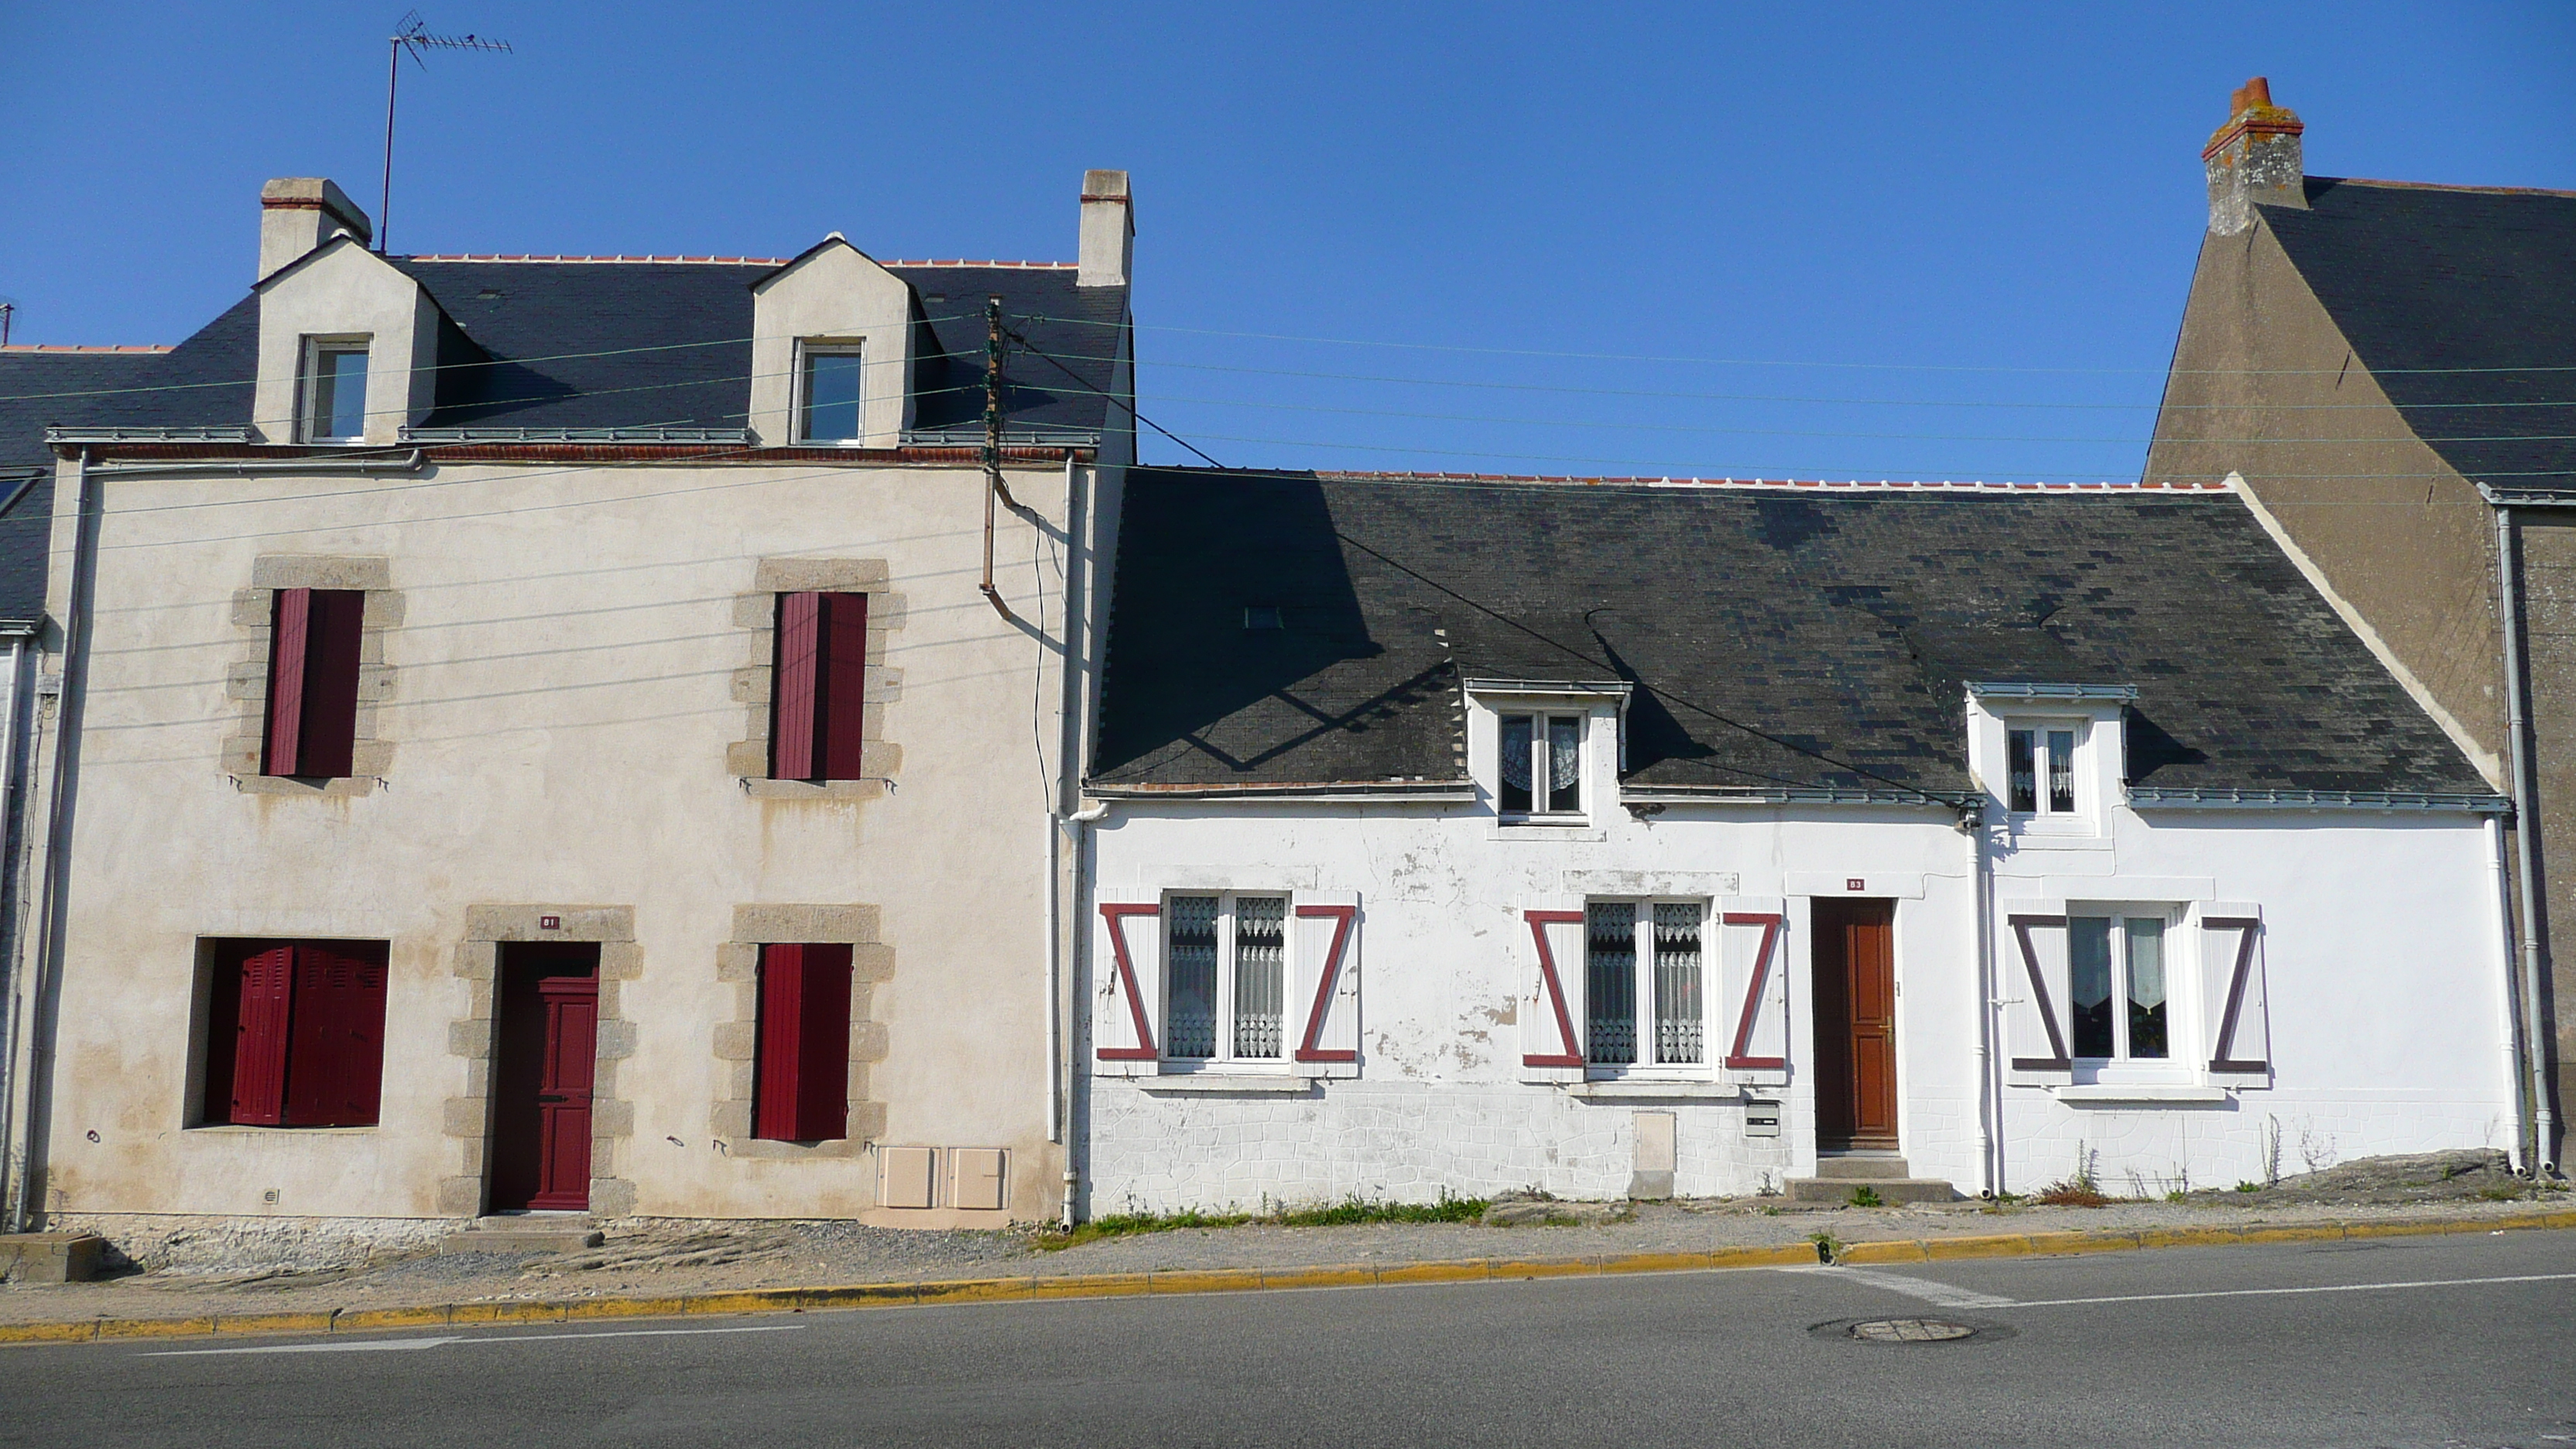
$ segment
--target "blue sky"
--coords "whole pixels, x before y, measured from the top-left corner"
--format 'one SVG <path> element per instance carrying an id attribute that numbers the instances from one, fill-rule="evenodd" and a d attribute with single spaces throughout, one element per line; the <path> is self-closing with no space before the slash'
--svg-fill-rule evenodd
<path id="1" fill-rule="evenodd" d="M 1141 409 L 1228 464 L 1596 474 L 1956 478 L 2135 478 L 2205 217 L 2197 151 L 2249 74 L 2304 117 L 2310 173 L 2576 189 L 2576 9 L 2560 3 L 1658 6 L 574 4 L 433 0 L 430 27 L 507 38 L 511 57 L 441 55 L 406 75 L 392 236 L 397 251 L 793 253 L 836 228 L 879 257 L 1071 258 L 1083 167 L 1135 173 Z M 1 7 L 0 293 L 18 300 L 18 342 L 174 342 L 238 297 L 251 278 L 257 186 L 269 175 L 326 174 L 375 208 L 390 4 L 18 4 Z"/>

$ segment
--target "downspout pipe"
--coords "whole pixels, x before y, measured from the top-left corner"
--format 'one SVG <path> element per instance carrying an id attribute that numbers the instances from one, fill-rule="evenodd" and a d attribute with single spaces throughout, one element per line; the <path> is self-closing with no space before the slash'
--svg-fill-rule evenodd
<path id="1" fill-rule="evenodd" d="M 2522 1070 L 2515 973 L 2515 926 L 2511 879 L 2501 817 L 2491 814 L 2485 818 L 2484 831 L 2488 846 L 2491 888 L 2495 912 L 2499 995 L 2500 1053 L 2507 1094 L 2515 1104 L 2516 1122 L 2510 1153 L 2512 1170 L 2530 1176 L 2533 1160 L 2525 1144 L 2531 1123 L 2530 1081 Z"/>
<path id="2" fill-rule="evenodd" d="M 1972 928 L 1970 932 L 1980 1016 L 1976 1048 L 1980 1100 L 1979 1123 L 1982 1196 L 1991 1201 L 2004 1191 L 2000 1161 L 2002 1136 L 2002 1096 L 1994 1072 L 1995 995 L 1992 970 L 1990 859 L 1986 844 L 1984 801 L 1961 806 L 1958 823 L 1969 844 Z"/>
<path id="3" fill-rule="evenodd" d="M 63 629 L 63 655 L 39 917 L 39 936 L 24 1006 L 27 1036 L 26 1077 L 19 1095 L 25 1104 L 23 1121 L 18 1124 L 19 1168 L 8 1207 L 8 1231 L 26 1232 L 39 1210 L 36 1201 L 45 1164 L 53 1050 L 54 1010 L 64 946 L 63 939 L 91 609 L 98 544 L 99 508 L 89 448 L 83 447 L 75 457 L 75 539 Z"/>
<path id="4" fill-rule="evenodd" d="M 2544 1025 L 2541 1015 L 2542 985 L 2536 849 L 2539 827 L 2528 749 L 2527 666 L 2522 640 L 2523 626 L 2518 532 L 2511 507 L 2495 506 L 2500 610 L 2506 669 L 2509 791 L 2514 809 L 2516 873 L 2519 901 L 2521 1031 L 2517 1074 L 2526 1096 L 2532 1146 L 2527 1161 L 2536 1176 L 2555 1175 L 2555 1116 L 2547 1092 Z"/>

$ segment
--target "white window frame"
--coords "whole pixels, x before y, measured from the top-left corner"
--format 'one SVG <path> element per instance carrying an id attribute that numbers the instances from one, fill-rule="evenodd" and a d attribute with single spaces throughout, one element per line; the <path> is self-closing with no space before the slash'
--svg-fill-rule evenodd
<path id="1" fill-rule="evenodd" d="M 1296 982 L 1294 893 L 1286 890 L 1200 890 L 1172 890 L 1163 896 L 1161 915 L 1162 1000 L 1157 1004 L 1156 1023 L 1165 1074 L 1200 1071 L 1289 1073 L 1297 1043 L 1294 1032 L 1303 1022 L 1291 998 Z M 1247 1056 L 1236 1052 L 1235 1030 L 1238 903 L 1248 897 L 1281 902 L 1281 1006 L 1278 1053 L 1271 1056 Z M 1217 899 L 1214 1012 L 1215 1053 L 1205 1057 L 1177 1055 L 1172 1027 L 1172 987 L 1177 975 L 1172 944 L 1177 915 L 1173 904 L 1184 897 Z"/>
<path id="2" fill-rule="evenodd" d="M 1708 1080 L 1727 1045 L 1719 1041 L 1717 995 L 1723 979 L 1719 917 L 1711 898 L 1594 895 L 1586 898 L 1582 957 L 1574 966 L 1585 974 L 1584 1019 L 1579 1023 L 1587 1076 L 1592 1079 Z M 1695 911 L 1699 927 L 1699 1061 L 1684 1063 L 1657 1062 L 1654 919 L 1656 906 L 1680 906 Z M 1625 1063 L 1601 1063 L 1593 1037 L 1594 1003 L 1591 988 L 1591 908 L 1603 905 L 1632 905 L 1636 912 L 1632 966 L 1633 1038 L 1637 1060 Z"/>
<path id="3" fill-rule="evenodd" d="M 2008 814 L 2016 821 L 2061 823 L 2087 819 L 2093 721 L 2083 716 L 2059 716 L 2013 715 L 2003 717 L 2005 758 L 2002 792 Z M 2023 810 L 2014 806 L 2011 766 L 2014 737 L 2027 734 L 2032 738 L 2034 773 L 2033 809 Z M 2052 735 L 2068 735 L 2069 804 L 2062 808 L 2055 805 L 2051 787 Z"/>
<path id="4" fill-rule="evenodd" d="M 1592 806 L 1592 715 L 1587 709 L 1499 706 L 1495 710 L 1495 795 L 1498 813 L 1506 820 L 1540 822 L 1588 821 Z M 1501 805 L 1504 766 L 1503 745 L 1508 722 L 1519 717 L 1532 720 L 1529 809 L 1510 810 Z M 1569 808 L 1555 808 L 1553 780 L 1555 757 L 1552 726 L 1559 721 L 1572 721 L 1576 727 L 1575 804 Z"/>
<path id="5" fill-rule="evenodd" d="M 830 447 L 856 447 L 865 445 L 868 393 L 864 347 L 859 339 L 820 337 L 797 340 L 790 383 L 791 407 L 791 437 L 797 446 Z M 848 356 L 858 360 L 860 386 L 854 432 L 847 438 L 814 438 L 810 432 L 810 409 L 814 359 L 828 356 Z"/>
<path id="6" fill-rule="evenodd" d="M 368 388 L 373 380 L 372 336 L 363 334 L 337 335 L 308 335 L 302 339 L 297 397 L 297 430 L 301 441 L 308 444 L 354 444 L 363 442 L 369 416 L 364 386 L 361 391 L 359 432 L 352 434 L 335 434 L 322 431 L 328 421 L 319 408 L 322 379 L 321 360 L 327 355 L 359 354 L 366 356 Z"/>
<path id="7" fill-rule="evenodd" d="M 2123 901 L 2071 901 L 2067 903 L 2067 958 L 2066 1047 L 2078 1083 L 2179 1083 L 2197 1080 L 2199 1074 L 2197 992 L 2192 986 L 2199 978 L 2186 907 L 2174 903 Z M 2112 1056 L 2085 1056 L 2077 1046 L 2074 949 L 2076 920 L 2108 920 L 2111 948 Z M 2150 919 L 2161 925 L 2161 967 L 2164 977 L 2167 1054 L 2162 1058 L 2132 1056 L 2129 1015 L 2131 961 L 2127 947 L 2127 922 Z"/>

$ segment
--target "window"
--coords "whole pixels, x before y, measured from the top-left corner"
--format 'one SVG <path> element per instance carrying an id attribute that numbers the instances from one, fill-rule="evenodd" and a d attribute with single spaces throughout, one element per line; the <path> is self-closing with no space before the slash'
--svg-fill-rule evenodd
<path id="1" fill-rule="evenodd" d="M 2074 725 L 2010 728 L 2007 733 L 2008 809 L 2015 814 L 2060 816 L 2076 814 L 2075 754 L 2080 732 Z"/>
<path id="2" fill-rule="evenodd" d="M 2170 1003 L 2165 955 L 2166 921 L 2161 915 L 2114 915 L 2100 916 L 2069 915 L 2068 928 L 2069 994 L 2071 1001 L 2073 1058 L 2100 1060 L 2123 1059 L 2161 1061 L 2169 1058 Z"/>
<path id="3" fill-rule="evenodd" d="M 772 690 L 770 779 L 816 782 L 863 779 L 863 726 L 867 631 L 866 594 L 801 592 L 777 594 Z"/>
<path id="4" fill-rule="evenodd" d="M 1499 717 L 1500 737 L 1497 804 L 1503 815 L 1573 815 L 1582 811 L 1583 741 L 1587 717 L 1578 715 L 1508 714 Z"/>
<path id="5" fill-rule="evenodd" d="M 274 591 L 261 774 L 272 776 L 315 778 L 345 777 L 352 773 L 357 712 L 364 591 L 287 588 Z"/>
<path id="6" fill-rule="evenodd" d="M 372 1126 L 378 1121 L 387 983 L 387 943 L 347 941 L 212 940 L 206 944 L 209 965 L 201 1121 L 207 1124 L 283 1126 Z"/>
<path id="7" fill-rule="evenodd" d="M 358 441 L 365 432 L 368 361 L 368 339 L 354 339 L 312 339 L 307 343 L 303 386 L 302 431 L 306 442 Z"/>
<path id="8" fill-rule="evenodd" d="M 848 1086 L 853 950 L 848 944 L 771 944 L 762 946 L 758 978 L 753 1137 L 763 1139 L 804 1142 L 838 1140 L 847 1137 Z"/>
<path id="9" fill-rule="evenodd" d="M 797 438 L 804 442 L 855 443 L 861 436 L 862 361 L 857 344 L 806 343 L 800 348 Z"/>
<path id="10" fill-rule="evenodd" d="M 1586 1059 L 1592 1066 L 1611 1068 L 1693 1066 L 1707 1062 L 1702 945 L 1706 909 L 1702 903 L 1681 901 L 1590 901 L 1585 908 L 1585 971 Z"/>
<path id="11" fill-rule="evenodd" d="M 1269 1062 L 1284 1060 L 1288 901 L 1284 895 L 1174 895 L 1167 907 L 1167 965 L 1165 1057 L 1183 1060 Z"/>

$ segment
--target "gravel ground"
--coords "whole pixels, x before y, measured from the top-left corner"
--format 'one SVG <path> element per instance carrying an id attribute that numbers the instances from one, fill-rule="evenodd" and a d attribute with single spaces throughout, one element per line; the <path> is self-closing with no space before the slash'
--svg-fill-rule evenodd
<path id="1" fill-rule="evenodd" d="M 225 1271 L 207 1271 L 204 1245 L 115 1279 L 76 1285 L 0 1285 L 0 1322 L 359 1309 L 474 1301 L 689 1294 L 742 1288 L 1037 1274 L 1046 1275 L 1505 1258 L 1556 1258 L 1796 1243 L 1825 1232 L 1844 1242 L 2057 1231 L 2447 1216 L 2501 1216 L 2576 1202 L 2565 1190 L 2534 1190 L 2504 1173 L 2500 1154 L 2455 1153 L 2351 1163 L 2255 1192 L 2205 1191 L 2178 1202 L 2117 1201 L 2097 1209 L 1973 1203 L 1876 1209 L 1796 1206 L 1760 1198 L 1566 1207 L 1591 1221 L 1571 1225 L 1385 1224 L 1296 1229 L 1266 1224 L 1128 1235 L 1049 1252 L 1028 1232 L 921 1232 L 845 1222 L 721 1222 L 634 1220 L 609 1223 L 604 1247 L 570 1254 L 438 1254 L 414 1241 L 378 1244 L 364 1256 L 305 1250 L 244 1264 L 239 1242 Z M 126 1247 L 151 1264 L 155 1244 L 139 1238 Z"/>

